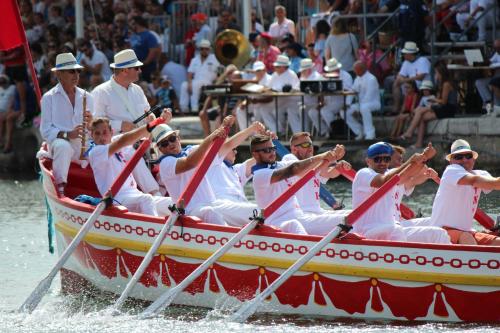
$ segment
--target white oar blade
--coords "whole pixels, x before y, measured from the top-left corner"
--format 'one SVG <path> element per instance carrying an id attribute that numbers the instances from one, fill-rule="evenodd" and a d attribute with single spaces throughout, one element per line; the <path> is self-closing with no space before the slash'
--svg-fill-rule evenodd
<path id="1" fill-rule="evenodd" d="M 162 310 L 170 305 L 174 300 L 178 293 L 183 290 L 177 291 L 175 287 L 167 291 L 162 295 L 155 301 L 145 310 L 139 315 L 139 319 L 147 319 L 152 317 L 158 314 Z"/>
<path id="2" fill-rule="evenodd" d="M 51 285 L 52 278 L 46 277 L 41 281 L 35 289 L 25 301 L 19 309 L 19 312 L 30 313 L 37 307 L 43 297 L 47 292 Z"/>
<path id="3" fill-rule="evenodd" d="M 238 323 L 242 323 L 246 321 L 250 316 L 256 312 L 258 307 L 261 303 L 259 297 L 258 297 L 253 300 L 249 301 L 242 306 L 237 312 L 233 313 L 229 319 L 229 321 Z"/>

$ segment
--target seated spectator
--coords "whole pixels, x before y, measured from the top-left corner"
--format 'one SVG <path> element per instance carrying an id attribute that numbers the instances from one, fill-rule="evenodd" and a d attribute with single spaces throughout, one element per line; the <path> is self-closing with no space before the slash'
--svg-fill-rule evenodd
<path id="1" fill-rule="evenodd" d="M 160 81 L 161 83 L 160 87 L 157 91 L 155 95 L 157 103 L 161 105 L 165 108 L 169 108 L 173 110 L 179 110 L 179 106 L 177 97 L 175 91 L 171 85 L 170 81 L 167 76 L 163 76 Z"/>
<path id="2" fill-rule="evenodd" d="M 207 23 L 207 16 L 203 13 L 197 13 L 192 15 L 196 18 L 194 21 L 196 31 L 197 31 L 194 37 L 195 46 L 196 45 L 198 45 L 201 41 L 205 39 L 205 40 L 212 41 L 212 31 L 210 27 Z"/>
<path id="3" fill-rule="evenodd" d="M 458 92 L 447 68 L 445 62 L 439 62 L 435 67 L 435 80 L 437 83 L 438 89 L 437 98 L 429 100 L 433 104 L 429 107 L 420 107 L 415 109 L 414 116 L 409 127 L 401 137 L 402 141 L 413 137 L 414 132 L 418 129 L 417 140 L 414 146 L 417 147 L 422 147 L 427 123 L 428 122 L 435 119 L 440 119 L 453 117 L 458 110 Z"/>
<path id="4" fill-rule="evenodd" d="M 167 55 L 165 55 L 165 63 L 161 71 L 161 76 L 167 76 L 171 82 L 172 86 L 174 89 L 177 96 L 181 96 L 181 86 L 183 82 L 187 81 L 187 72 L 186 67 L 175 62 Z"/>
<path id="5" fill-rule="evenodd" d="M 373 41 L 363 41 L 358 50 L 358 59 L 366 64 L 370 72 L 378 78 L 379 84 L 383 84 L 384 80 L 387 76 L 391 74 L 393 68 L 391 64 L 390 55 L 388 55 L 381 60 L 381 61 L 377 63 L 378 59 L 380 59 L 385 53 L 378 47 L 374 52 L 373 47 Z"/>
<path id="6" fill-rule="evenodd" d="M 301 54 L 301 46 L 297 43 L 293 43 L 287 46 L 286 53 L 290 61 L 290 69 L 296 73 L 298 75 L 300 72 L 300 63 L 302 59 Z"/>
<path id="7" fill-rule="evenodd" d="M 323 20 L 319 20 L 316 24 L 314 28 L 315 36 L 314 48 L 315 56 L 319 56 L 323 59 L 325 59 L 325 53 L 326 41 L 330 32 L 330 26 L 327 21 Z M 316 58 L 312 58 L 310 59 L 314 59 Z"/>
<path id="8" fill-rule="evenodd" d="M 78 42 L 78 48 L 81 53 L 80 63 L 84 68 L 82 74 L 87 76 L 87 80 L 92 80 L 92 76 L 98 76 L 104 81 L 108 81 L 112 74 L 111 70 L 109 66 L 109 62 L 107 58 L 104 53 L 97 49 L 91 44 L 89 40 L 81 39 Z"/>
<path id="9" fill-rule="evenodd" d="M 288 33 L 292 34 L 295 38 L 295 23 L 291 20 L 286 17 L 286 7 L 279 5 L 275 7 L 275 22 L 270 25 L 269 29 L 269 33 L 275 42 L 279 41 L 281 39 Z"/>
<path id="10" fill-rule="evenodd" d="M 431 101 L 435 99 L 434 90 L 434 86 L 432 82 L 428 80 L 424 80 L 419 88 L 420 94 L 420 100 L 417 106 L 418 107 L 429 107 L 432 103 Z"/>
<path id="11" fill-rule="evenodd" d="M 405 96 L 403 104 L 399 113 L 396 117 L 394 123 L 393 128 L 391 132 L 391 138 L 395 139 L 399 137 L 402 133 L 407 122 L 410 119 L 415 108 L 418 103 L 419 98 L 418 91 L 415 81 L 411 81 L 404 84 L 403 88 L 405 92 Z"/>
<path id="12" fill-rule="evenodd" d="M 495 52 L 489 60 L 490 64 L 491 70 L 489 70 L 486 76 L 475 81 L 475 85 L 480 95 L 483 102 L 483 109 L 485 109 L 487 104 L 492 101 L 492 95 L 490 90 L 488 84 L 492 77 L 500 75 L 500 39 L 496 39 L 493 46 L 494 46 Z"/>
<path id="13" fill-rule="evenodd" d="M 318 54 L 315 50 L 315 45 L 316 44 L 312 43 L 307 46 L 307 54 L 309 58 L 313 61 L 315 70 L 319 73 L 322 74 L 323 72 L 323 68 L 324 64 L 323 57 Z"/>
<path id="14" fill-rule="evenodd" d="M 251 33 L 260 33 L 265 32 L 264 28 L 261 23 L 260 20 L 257 19 L 257 17 L 255 9 L 252 9 L 251 14 Z"/>
<path id="15" fill-rule="evenodd" d="M 336 19 L 332 27 L 331 33 L 326 40 L 325 49 L 325 59 L 336 58 L 342 65 L 344 70 L 351 72 L 353 71 L 353 65 L 356 60 L 358 45 L 356 37 L 351 33 L 347 31 L 345 20 L 341 19 Z"/>
<path id="16" fill-rule="evenodd" d="M 401 87 L 405 82 L 415 81 L 419 87 L 423 79 L 430 80 L 430 73 L 431 65 L 428 59 L 423 56 L 418 56 L 419 49 L 416 43 L 412 42 L 405 42 L 404 47 L 401 52 L 403 53 L 404 61 L 394 83 L 392 89 L 393 103 L 393 111 L 397 112 L 399 109 L 401 101 Z"/>
<path id="17" fill-rule="evenodd" d="M 457 22 L 460 27 L 463 31 L 470 26 L 476 20 L 478 21 L 474 23 L 477 27 L 478 31 L 477 41 L 485 41 L 487 38 L 487 27 L 490 27 L 497 22 L 496 21 L 494 15 L 494 10 L 490 10 L 484 14 L 483 12 L 488 9 L 495 5 L 496 1 L 490 0 L 480 0 L 478 1 L 471 1 L 469 7 L 469 14 L 464 13 L 456 16 Z"/>

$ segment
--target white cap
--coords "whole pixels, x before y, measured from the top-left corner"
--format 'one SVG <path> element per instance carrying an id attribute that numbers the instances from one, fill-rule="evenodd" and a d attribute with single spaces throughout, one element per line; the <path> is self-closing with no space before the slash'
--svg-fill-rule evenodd
<path id="1" fill-rule="evenodd" d="M 203 39 L 197 44 L 198 48 L 210 48 L 211 46 L 211 45 L 210 41 L 206 40 L 207 39 Z"/>

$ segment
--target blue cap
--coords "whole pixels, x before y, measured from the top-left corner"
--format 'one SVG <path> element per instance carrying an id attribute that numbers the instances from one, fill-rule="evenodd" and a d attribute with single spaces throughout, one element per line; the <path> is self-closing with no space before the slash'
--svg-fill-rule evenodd
<path id="1" fill-rule="evenodd" d="M 393 154 L 393 149 L 391 145 L 385 142 L 377 142 L 377 143 L 370 145 L 367 150 L 367 155 L 370 159 L 376 156 L 384 154 L 391 155 Z"/>

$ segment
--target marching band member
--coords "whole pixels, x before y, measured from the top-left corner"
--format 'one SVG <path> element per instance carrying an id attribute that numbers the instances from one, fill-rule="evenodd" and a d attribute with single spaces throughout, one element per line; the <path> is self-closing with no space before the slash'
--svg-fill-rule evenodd
<path id="1" fill-rule="evenodd" d="M 164 124 L 157 126 L 153 132 L 153 138 L 160 155 L 160 178 L 162 182 L 166 187 L 170 195 L 176 203 L 193 175 L 197 166 L 212 143 L 218 137 L 225 137 L 225 131 L 224 127 L 231 126 L 234 122 L 234 117 L 228 116 L 223 121 L 223 125 L 206 137 L 199 146 L 188 146 L 182 150 L 179 131 L 175 130 Z M 223 225 L 227 225 L 223 217 L 214 207 L 214 203 L 216 199 L 214 192 L 207 177 L 204 177 L 197 189 L 188 205 L 184 208 L 187 214 L 196 216 L 208 223 Z"/>
<path id="2" fill-rule="evenodd" d="M 89 124 L 92 118 L 91 113 L 83 109 L 83 100 L 84 90 L 78 87 L 79 75 L 82 68 L 71 53 L 62 53 L 57 55 L 56 60 L 56 65 L 52 70 L 55 74 L 58 80 L 58 84 L 43 95 L 41 102 L 41 122 L 40 131 L 43 138 L 48 144 L 48 149 L 53 161 L 53 172 L 58 193 L 64 196 L 64 191 L 67 181 L 67 177 L 71 161 L 81 164 L 79 159 L 81 150 L 81 137 L 84 133 L 83 123 Z M 92 97 L 87 93 L 87 105 L 92 105 Z"/>
<path id="3" fill-rule="evenodd" d="M 356 136 L 356 140 L 360 140 L 364 138 L 367 140 L 371 140 L 375 138 L 375 130 L 371 112 L 381 109 L 379 86 L 378 82 L 375 76 L 368 71 L 366 66 L 367 65 L 360 61 L 354 63 L 353 69 L 357 76 L 354 81 L 352 89 L 358 93 L 358 102 L 351 105 L 347 112 L 346 119 L 346 123 L 355 134 Z M 360 112 L 362 117 L 362 126 L 354 117 L 354 112 Z"/>
<path id="4" fill-rule="evenodd" d="M 214 205 L 217 210 L 230 225 L 243 226 L 247 224 L 254 211 L 258 208 L 256 204 L 249 202 L 244 193 L 244 185 L 252 178 L 251 169 L 256 160 L 252 158 L 238 164 L 234 164 L 237 152 L 236 148 L 250 136 L 258 133 L 265 134 L 265 127 L 259 122 L 254 122 L 251 126 L 237 133 L 227 140 L 219 152 L 208 171 L 207 176 L 214 192 L 216 199 Z"/>
<path id="5" fill-rule="evenodd" d="M 299 161 L 291 163 L 281 162 L 276 162 L 276 148 L 273 144 L 270 136 L 266 135 L 255 135 L 251 141 L 250 148 L 252 155 L 256 160 L 256 164 L 252 167 L 253 177 L 253 186 L 257 205 L 262 209 L 268 205 L 288 188 L 291 184 L 292 177 L 301 175 L 312 169 L 320 164 L 325 160 L 333 162 L 342 157 L 344 153 L 344 146 L 338 146 L 333 150 Z M 307 234 L 307 229 L 315 223 L 319 224 L 324 222 L 320 217 L 306 216 L 300 208 L 299 204 L 295 195 L 289 199 L 272 215 L 266 218 L 266 224 L 277 226 L 284 232 L 300 234 Z M 330 224 L 323 229 L 332 228 Z M 308 227 L 303 226 L 304 222 Z"/>
<path id="6" fill-rule="evenodd" d="M 91 135 L 95 145 L 90 148 L 88 155 L 89 161 L 94 173 L 95 181 L 101 195 L 104 195 L 124 168 L 127 159 L 122 151 L 122 149 L 133 144 L 142 137 L 149 136 L 155 125 L 154 122 L 149 123 L 138 128 L 118 136 L 112 141 L 113 130 L 109 119 L 103 117 L 93 118 L 91 125 Z M 172 200 L 167 197 L 153 196 L 140 191 L 137 187 L 137 183 L 132 175 L 129 175 L 114 199 L 131 211 L 156 216 L 163 216 L 171 214 L 168 208 L 172 203 Z M 171 112 L 165 111 L 161 116 L 167 123 L 171 118 Z"/>
<path id="7" fill-rule="evenodd" d="M 304 98 L 304 105 L 300 108 L 290 108 L 288 115 L 289 121 L 291 125 L 293 124 L 296 126 L 298 123 L 300 126 L 296 128 L 292 127 L 293 134 L 302 131 L 302 108 L 304 108 L 304 114 L 306 118 L 305 120 L 306 124 L 306 128 L 310 127 L 307 125 L 309 121 L 307 115 L 316 112 L 317 115 L 319 104 L 319 95 L 311 95 L 313 96 L 305 95 Z M 300 81 L 316 81 L 324 79 L 316 70 L 314 67 L 314 64 L 311 59 L 305 58 L 300 61 Z"/>
<path id="8" fill-rule="evenodd" d="M 321 116 L 321 131 L 320 136 L 325 137 L 329 134 L 331 123 L 335 120 L 338 115 L 343 113 L 344 103 L 344 97 L 339 95 L 335 96 L 324 96 L 324 104 L 319 112 Z M 328 80 L 330 78 L 337 78 L 342 80 L 343 91 L 348 91 L 352 89 L 353 81 L 351 76 L 349 73 L 342 69 L 342 65 L 336 58 L 332 58 L 327 61 L 327 63 L 324 69 L 324 78 Z M 319 131 L 318 109 L 309 109 L 308 114 L 316 130 Z M 345 102 L 347 108 L 352 103 L 352 95 L 348 95 Z"/>
<path id="9" fill-rule="evenodd" d="M 273 64 L 275 72 L 272 74 L 270 82 L 270 88 L 275 91 L 280 92 L 300 91 L 300 81 L 296 74 L 293 71 L 289 69 L 290 62 L 287 56 L 283 55 L 279 55 Z M 298 109 L 298 104 L 299 100 L 296 96 L 278 97 L 278 128 L 276 128 L 276 116 L 274 112 L 262 114 L 266 127 L 275 133 L 284 133 L 286 126 L 286 113 L 294 112 L 294 110 Z M 290 123 L 292 129 L 300 129 L 301 127 L 300 120 L 297 124 L 296 118 L 292 118 L 293 123 Z"/>
<path id="10" fill-rule="evenodd" d="M 477 209 L 481 192 L 488 193 L 493 190 L 500 190 L 500 178 L 491 176 L 487 171 L 479 170 L 474 170 L 475 161 L 478 159 L 478 153 L 472 150 L 468 142 L 462 139 L 458 139 L 452 143 L 450 154 L 446 155 L 446 159 L 449 163 L 444 172 L 436 195 L 434 200 L 431 218 L 431 225 L 443 227 L 447 230 L 453 244 L 487 245 L 500 246 L 500 238 L 493 235 L 474 231 L 472 228 L 473 217 Z"/>
<path id="11" fill-rule="evenodd" d="M 303 211 L 306 218 L 301 219 L 301 222 L 308 234 L 325 235 L 344 220 L 342 219 L 351 211 L 343 210 L 326 210 L 320 207 L 320 183 L 326 183 L 328 179 L 340 176 L 339 168 L 351 169 L 351 165 L 345 161 L 337 161 L 335 166 L 322 170 L 316 175 L 301 189 L 296 194 L 297 199 L 301 209 Z M 286 155 L 282 159 L 283 162 L 291 163 L 313 157 L 314 148 L 309 132 L 300 132 L 294 134 L 290 140 L 290 147 L 291 153 Z"/>
<path id="12" fill-rule="evenodd" d="M 138 82 L 143 63 L 138 60 L 134 51 L 130 49 L 126 49 L 115 54 L 114 61 L 110 66 L 114 73 L 111 78 L 94 89 L 92 93 L 94 98 L 94 108 L 93 112 L 95 117 L 105 117 L 109 119 L 114 133 L 118 133 L 127 132 L 132 130 L 137 126 L 132 122 L 149 110 L 150 106 L 142 89 L 138 85 L 133 82 Z M 144 192 L 159 195 L 159 187 L 145 163 L 144 160 L 140 160 L 136 167 L 133 171 L 133 175 L 139 186 Z M 124 147 L 123 152 L 127 155 L 133 154 L 133 148 L 131 147 Z"/>
<path id="13" fill-rule="evenodd" d="M 395 210 L 397 204 L 395 196 L 397 187 L 394 187 L 387 193 L 364 214 L 359 219 L 354 225 L 353 230 L 369 239 L 436 243 L 449 244 L 450 240 L 447 234 L 441 227 L 403 227 L 397 223 Z M 422 154 L 415 154 L 398 168 L 388 169 L 393 149 L 389 143 L 379 142 L 368 147 L 366 162 L 368 166 L 358 171 L 352 185 L 352 204 L 353 208 L 357 207 L 395 174 L 405 170 L 401 175 L 400 184 L 404 184 L 412 177 L 419 173 L 426 166 L 422 162 L 435 155 L 435 150 L 431 147 L 426 148 Z"/>

